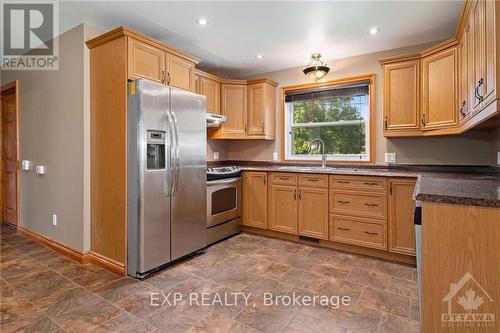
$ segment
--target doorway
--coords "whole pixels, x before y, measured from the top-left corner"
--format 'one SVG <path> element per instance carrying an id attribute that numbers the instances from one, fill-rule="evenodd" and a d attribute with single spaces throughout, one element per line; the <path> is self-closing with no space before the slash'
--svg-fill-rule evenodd
<path id="1" fill-rule="evenodd" d="M 0 165 L 0 181 L 1 185 L 0 194 L 0 211 L 1 221 L 16 225 L 18 224 L 19 188 L 19 167 L 18 158 L 19 154 L 18 139 L 18 80 L 1 86 L 1 120 L 0 124 L 1 128 L 1 147 L 0 151 L 2 163 Z"/>

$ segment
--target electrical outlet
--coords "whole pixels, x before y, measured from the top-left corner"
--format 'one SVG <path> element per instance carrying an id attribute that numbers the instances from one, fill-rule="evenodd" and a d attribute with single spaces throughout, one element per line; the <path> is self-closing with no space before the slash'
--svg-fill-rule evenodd
<path id="1" fill-rule="evenodd" d="M 277 152 L 273 152 L 273 161 L 278 161 L 278 153 Z"/>
<path id="2" fill-rule="evenodd" d="M 500 165 L 500 151 L 498 152 L 497 153 L 497 164 Z"/>
<path id="3" fill-rule="evenodd" d="M 385 162 L 388 163 L 396 163 L 396 153 L 385 153 Z"/>
<path id="4" fill-rule="evenodd" d="M 219 152 L 213 152 L 213 159 L 215 160 L 219 160 Z"/>
<path id="5" fill-rule="evenodd" d="M 57 226 L 57 221 L 58 223 L 57 219 L 57 215 L 56 214 L 52 214 L 52 222 L 53 226 Z"/>

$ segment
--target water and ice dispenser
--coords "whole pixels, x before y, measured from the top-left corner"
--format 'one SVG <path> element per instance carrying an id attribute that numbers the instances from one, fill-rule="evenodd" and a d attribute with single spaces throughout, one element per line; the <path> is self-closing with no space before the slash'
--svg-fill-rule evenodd
<path id="1" fill-rule="evenodd" d="M 166 141 L 165 139 L 166 135 L 165 131 L 149 130 L 147 132 L 147 170 L 156 170 L 165 169 L 165 157 Z"/>

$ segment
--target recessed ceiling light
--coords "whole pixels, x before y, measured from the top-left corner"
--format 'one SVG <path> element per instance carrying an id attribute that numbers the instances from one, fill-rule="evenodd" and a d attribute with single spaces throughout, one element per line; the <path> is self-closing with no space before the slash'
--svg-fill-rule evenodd
<path id="1" fill-rule="evenodd" d="M 195 21 L 200 25 L 206 25 L 208 24 L 208 20 L 204 18 L 200 18 Z"/>
<path id="2" fill-rule="evenodd" d="M 265 57 L 261 54 L 258 54 L 254 57 L 258 59 L 262 59 Z"/>
<path id="3" fill-rule="evenodd" d="M 379 32 L 380 30 L 380 28 L 374 27 L 370 29 L 369 32 L 369 33 L 373 35 Z"/>

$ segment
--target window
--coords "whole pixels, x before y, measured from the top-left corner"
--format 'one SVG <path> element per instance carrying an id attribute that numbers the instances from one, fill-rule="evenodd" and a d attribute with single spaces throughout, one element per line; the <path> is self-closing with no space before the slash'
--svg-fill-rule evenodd
<path id="1" fill-rule="evenodd" d="M 285 111 L 284 119 L 285 129 L 284 143 L 285 147 L 285 160 L 321 160 L 321 150 L 310 150 L 310 141 L 315 138 L 320 138 L 325 144 L 325 151 L 328 160 L 337 161 L 371 161 L 370 141 L 371 121 L 371 96 L 373 96 L 372 85 L 373 80 L 370 76 L 365 79 L 347 82 L 339 84 L 315 85 L 306 88 L 289 90 L 284 87 Z"/>

